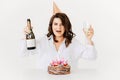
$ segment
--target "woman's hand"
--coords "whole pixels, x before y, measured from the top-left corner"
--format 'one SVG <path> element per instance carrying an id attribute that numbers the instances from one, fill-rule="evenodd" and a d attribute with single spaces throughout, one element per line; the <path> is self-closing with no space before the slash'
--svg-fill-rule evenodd
<path id="1" fill-rule="evenodd" d="M 89 44 L 93 45 L 92 38 L 94 34 L 94 30 L 90 24 L 90 28 L 87 30 L 86 31 L 83 27 L 83 31 L 85 35 L 88 40 Z"/>
<path id="2" fill-rule="evenodd" d="M 83 31 L 88 40 L 91 40 L 94 34 L 94 31 L 91 25 L 89 26 L 91 27 L 87 30 L 86 31 L 83 27 Z"/>
<path id="3" fill-rule="evenodd" d="M 31 32 L 31 30 L 26 26 L 24 29 L 24 34 L 27 34 Z M 32 26 L 32 28 L 33 28 L 33 27 Z"/>
<path id="4" fill-rule="evenodd" d="M 21 39 L 25 40 L 26 38 L 26 34 L 29 34 L 31 32 L 30 28 L 29 30 L 27 26 L 26 26 L 23 31 L 24 35 L 25 36 Z M 32 28 L 33 28 L 33 27 L 32 26 Z"/>

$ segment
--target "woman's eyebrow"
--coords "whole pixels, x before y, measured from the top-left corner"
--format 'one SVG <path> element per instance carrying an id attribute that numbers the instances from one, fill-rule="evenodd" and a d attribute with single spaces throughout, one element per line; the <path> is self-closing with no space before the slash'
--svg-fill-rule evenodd
<path id="1" fill-rule="evenodd" d="M 54 22 L 54 24 L 59 24 L 55 22 Z"/>

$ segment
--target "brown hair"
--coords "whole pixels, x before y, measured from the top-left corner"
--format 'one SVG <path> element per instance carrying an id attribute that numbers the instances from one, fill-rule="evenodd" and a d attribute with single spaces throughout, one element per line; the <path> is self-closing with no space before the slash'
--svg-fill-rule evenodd
<path id="1" fill-rule="evenodd" d="M 65 43 L 65 44 L 67 48 L 70 43 L 71 43 L 72 39 L 75 35 L 72 31 L 72 27 L 71 23 L 69 19 L 65 13 L 57 13 L 51 17 L 49 24 L 47 37 L 51 37 L 49 36 L 53 35 L 53 38 L 55 42 L 59 42 L 56 40 L 55 41 L 55 36 L 52 30 L 52 26 L 54 18 L 60 18 L 62 22 L 63 27 L 64 25 L 65 31 L 63 35 L 64 38 L 66 38 Z"/>

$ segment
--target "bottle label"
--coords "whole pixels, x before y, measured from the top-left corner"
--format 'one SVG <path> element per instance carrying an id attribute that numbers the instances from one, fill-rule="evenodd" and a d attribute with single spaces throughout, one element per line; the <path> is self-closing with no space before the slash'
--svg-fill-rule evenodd
<path id="1" fill-rule="evenodd" d="M 26 40 L 27 42 L 27 47 L 35 47 L 36 46 L 35 41 L 35 39 L 30 39 Z"/>

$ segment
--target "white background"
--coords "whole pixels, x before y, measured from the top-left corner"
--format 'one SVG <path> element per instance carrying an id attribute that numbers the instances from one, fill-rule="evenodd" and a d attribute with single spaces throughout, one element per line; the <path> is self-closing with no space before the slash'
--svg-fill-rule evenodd
<path id="1" fill-rule="evenodd" d="M 84 36 L 82 32 L 82 24 L 85 20 L 92 24 L 95 31 L 95 34 L 93 38 L 98 54 L 98 57 L 96 61 L 80 60 L 79 65 L 80 69 L 80 73 L 75 75 L 75 73 L 71 78 L 73 80 L 119 80 L 120 78 L 119 76 L 120 72 L 120 53 L 119 49 L 120 43 L 120 36 L 119 38 L 120 30 L 120 8 L 119 10 L 120 5 L 118 4 L 120 4 L 119 0 L 67 0 L 55 0 L 56 4 L 58 5 L 62 12 L 66 13 L 69 17 L 73 27 L 73 31 L 77 34 L 76 38 L 80 39 L 84 44 Z M 35 64 L 35 60 L 36 56 L 32 55 L 28 57 L 21 57 L 19 53 L 20 47 L 19 48 L 20 42 L 20 41 L 23 37 L 23 30 L 26 25 L 26 20 L 27 18 L 31 18 L 32 24 L 34 26 L 33 30 L 36 36 L 42 36 L 46 34 L 50 17 L 52 16 L 52 0 L 0 0 L 0 80 L 39 80 L 41 79 L 40 75 L 39 70 L 34 71 Z M 71 76 L 63 76 L 65 80 L 70 80 L 70 77 Z M 50 80 L 49 75 L 48 76 L 47 80 Z M 54 79 L 58 79 L 58 78 L 54 76 Z M 63 80 L 62 78 L 61 76 L 61 80 Z"/>

